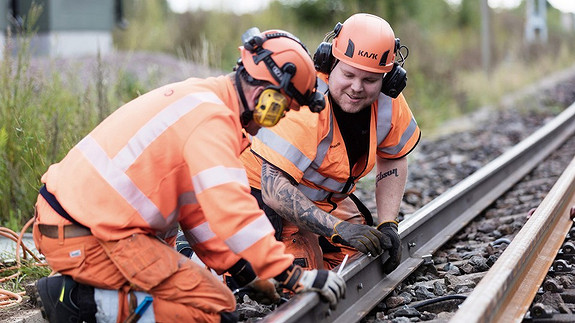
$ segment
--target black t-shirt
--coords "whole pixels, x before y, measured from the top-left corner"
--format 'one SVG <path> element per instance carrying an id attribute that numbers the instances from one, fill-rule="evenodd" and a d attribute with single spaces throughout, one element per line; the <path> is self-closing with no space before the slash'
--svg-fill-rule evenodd
<path id="1" fill-rule="evenodd" d="M 335 118 L 336 119 L 341 133 L 344 140 L 351 169 L 359 159 L 368 152 L 370 133 L 369 129 L 370 125 L 371 109 L 367 107 L 356 113 L 348 113 L 343 111 L 339 105 L 338 105 L 330 99 Z"/>

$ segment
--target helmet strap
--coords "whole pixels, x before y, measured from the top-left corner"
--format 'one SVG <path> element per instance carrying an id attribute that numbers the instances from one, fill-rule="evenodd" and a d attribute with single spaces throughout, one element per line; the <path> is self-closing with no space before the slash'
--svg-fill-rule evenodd
<path id="1" fill-rule="evenodd" d="M 244 68 L 243 66 L 239 66 L 236 71 L 235 78 L 236 88 L 242 104 L 244 109 L 240 116 L 240 120 L 243 127 L 247 126 L 250 121 L 253 120 L 253 111 L 250 110 L 242 87 L 240 74 Z"/>

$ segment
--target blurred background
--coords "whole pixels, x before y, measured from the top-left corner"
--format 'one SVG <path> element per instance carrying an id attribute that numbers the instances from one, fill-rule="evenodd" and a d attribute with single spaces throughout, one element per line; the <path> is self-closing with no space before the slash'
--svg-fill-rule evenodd
<path id="1" fill-rule="evenodd" d="M 440 130 L 444 122 L 470 113 L 484 106 L 497 106 L 501 98 L 553 73 L 572 67 L 575 62 L 575 0 L 262 0 L 258 1 L 212 0 L 43 0 L 0 0 L 0 138 L 0 219 L 6 227 L 18 228 L 31 217 L 41 177 L 49 165 L 61 159 L 71 147 L 112 111 L 131 99 L 166 82 L 231 72 L 236 62 L 242 33 L 250 27 L 287 30 L 301 39 L 312 55 L 319 44 L 335 24 L 358 12 L 366 12 L 380 16 L 388 21 L 403 44 L 409 48 L 409 55 L 404 66 L 408 73 L 408 82 L 404 93 L 426 138 L 430 138 Z"/>

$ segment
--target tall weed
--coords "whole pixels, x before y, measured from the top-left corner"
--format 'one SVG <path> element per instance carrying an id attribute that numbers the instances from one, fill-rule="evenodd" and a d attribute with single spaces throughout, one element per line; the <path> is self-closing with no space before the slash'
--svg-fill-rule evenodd
<path id="1" fill-rule="evenodd" d="M 39 151 L 44 143 L 42 130 L 36 121 L 37 112 L 40 108 L 33 100 L 38 95 L 39 81 L 29 73 L 30 39 L 32 28 L 42 9 L 38 6 L 33 6 L 23 24 L 13 38 L 9 29 L 3 53 L 3 60 L 0 66 L 0 206 L 0 217 L 5 221 L 30 214 L 31 205 L 27 207 L 28 212 L 17 206 L 20 202 L 31 198 L 30 187 L 37 186 L 36 171 L 43 162 Z M 12 52 L 17 52 L 16 56 L 12 56 Z"/>
<path id="2" fill-rule="evenodd" d="M 65 70 L 53 62 L 42 70 L 31 65 L 31 58 L 30 42 L 33 32 L 21 32 L 14 37 L 8 37 L 0 66 L 0 220 L 2 224 L 16 231 L 33 216 L 33 208 L 41 184 L 40 179 L 50 165 L 61 160 L 72 147 L 115 108 L 147 90 L 138 80 L 120 70 L 112 71 L 118 75 L 110 76 L 111 71 L 98 56 L 93 75 L 85 75 L 68 65 Z"/>

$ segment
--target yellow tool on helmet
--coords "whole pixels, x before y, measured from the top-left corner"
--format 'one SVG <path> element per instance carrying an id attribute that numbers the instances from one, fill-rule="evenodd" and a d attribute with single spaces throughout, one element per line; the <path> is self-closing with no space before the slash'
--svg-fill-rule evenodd
<path id="1" fill-rule="evenodd" d="M 253 117 L 256 123 L 264 127 L 270 127 L 276 125 L 285 114 L 288 107 L 288 101 L 285 96 L 281 94 L 278 90 L 271 88 L 266 88 L 261 94 L 255 108 Z"/>

